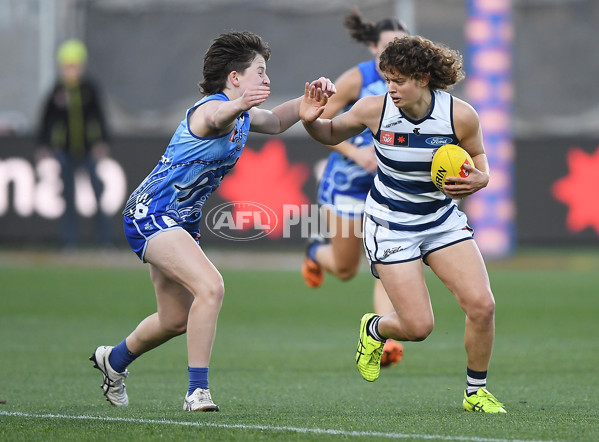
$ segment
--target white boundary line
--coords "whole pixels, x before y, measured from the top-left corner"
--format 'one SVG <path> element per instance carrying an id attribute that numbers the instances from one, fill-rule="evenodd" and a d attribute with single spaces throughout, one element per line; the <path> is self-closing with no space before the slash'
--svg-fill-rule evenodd
<path id="1" fill-rule="evenodd" d="M 150 424 L 184 426 L 197 427 L 208 427 L 230 429 L 240 429 L 270 431 L 288 431 L 303 434 L 313 434 L 334 435 L 356 437 L 373 437 L 395 439 L 412 439 L 435 440 L 481 442 L 550 442 L 544 441 L 488 438 L 461 436 L 451 436 L 416 434 L 339 430 L 331 429 L 308 428 L 279 426 L 233 424 L 221 424 L 206 422 L 196 422 L 165 420 L 143 419 L 112 417 L 77 415 L 45 414 L 40 414 L 16 412 L 6 412 L 0 411 L 0 416 L 33 418 L 42 419 L 59 419 L 82 420 L 113 422 L 125 422 L 141 424 Z"/>

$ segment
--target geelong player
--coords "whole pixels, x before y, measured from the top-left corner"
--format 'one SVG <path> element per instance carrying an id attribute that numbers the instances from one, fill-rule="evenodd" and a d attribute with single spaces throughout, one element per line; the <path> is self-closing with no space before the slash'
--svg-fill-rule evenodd
<path id="1" fill-rule="evenodd" d="M 367 314 L 362 317 L 356 360 L 361 375 L 368 381 L 375 381 L 379 377 L 382 348 L 387 337 L 402 341 L 422 341 L 433 331 L 434 318 L 421 260 L 428 265 L 455 296 L 466 316 L 465 331 L 465 347 L 467 355 L 467 383 L 463 399 L 463 408 L 468 411 L 491 413 L 505 413 L 503 406 L 486 388 L 487 374 L 493 345 L 495 303 L 485 265 L 464 214 L 459 211 L 453 199 L 463 198 L 485 187 L 489 180 L 489 170 L 478 115 L 470 105 L 444 91 L 463 78 L 462 59 L 457 52 L 418 36 L 405 36 L 390 43 L 381 55 L 379 67 L 387 83 L 387 94 L 362 98 L 348 111 L 332 119 L 319 119 L 328 96 L 316 86 L 307 87 L 300 110 L 302 121 L 309 134 L 323 144 L 337 144 L 369 128 L 374 135 L 374 143 L 378 164 L 377 176 L 366 200 L 364 230 L 364 246 L 374 276 L 380 279 L 396 311 L 387 315 Z M 432 154 L 438 146 L 445 143 L 460 144 L 472 157 L 476 168 L 468 166 L 469 176 L 447 178 L 456 184 L 444 186 L 444 194 L 435 187 L 430 176 Z"/>
<path id="2" fill-rule="evenodd" d="M 109 402 L 118 406 L 128 406 L 124 380 L 128 374 L 127 368 L 137 357 L 179 335 L 187 333 L 189 385 L 182 408 L 191 411 L 218 411 L 219 407 L 212 401 L 208 380 L 209 363 L 216 330 L 216 325 L 224 294 L 223 278 L 198 245 L 202 206 L 239 159 L 250 131 L 271 134 L 281 133 L 298 121 L 301 97 L 286 102 L 271 110 L 257 109 L 270 95 L 270 80 L 266 71 L 266 64 L 270 56 L 270 49 L 260 36 L 247 32 L 231 32 L 215 38 L 205 55 L 200 91 L 206 96 L 188 110 L 156 167 L 130 196 L 123 213 L 125 234 L 130 246 L 142 261 L 148 263 L 157 302 L 157 312 L 142 320 L 134 331 L 116 346 L 99 346 L 90 358 L 102 373 L 104 394 Z M 328 94 L 334 93 L 334 84 L 322 77 L 311 84 Z"/>
<path id="3" fill-rule="evenodd" d="M 322 284 L 326 270 L 342 280 L 348 280 L 357 273 L 362 255 L 362 237 L 353 233 L 361 230 L 364 202 L 372 184 L 377 169 L 371 130 L 367 129 L 356 136 L 335 146 L 328 146 L 336 151 L 329 156 L 325 170 L 319 184 L 318 203 L 325 210 L 331 241 L 325 244 L 321 237 L 311 238 L 307 248 L 307 255 L 302 266 L 302 273 L 308 287 L 317 288 Z M 386 84 L 378 68 L 378 57 L 389 42 L 408 33 L 406 27 L 396 19 L 386 18 L 375 23 L 365 22 L 357 11 L 353 11 L 345 18 L 345 25 L 355 40 L 368 45 L 374 58 L 344 72 L 335 83 L 336 93 L 328 102 L 322 118 L 331 118 L 339 112 L 348 109 L 359 99 L 366 96 L 386 93 Z M 375 313 L 382 314 L 392 312 L 393 308 L 385 291 L 379 280 L 375 280 L 373 300 Z M 389 338 L 385 344 L 381 361 L 383 367 L 400 361 L 403 354 L 403 345 Z"/>

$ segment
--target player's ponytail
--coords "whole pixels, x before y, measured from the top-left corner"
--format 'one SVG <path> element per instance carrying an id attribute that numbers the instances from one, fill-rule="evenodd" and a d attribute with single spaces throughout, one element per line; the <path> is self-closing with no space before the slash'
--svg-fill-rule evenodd
<path id="1" fill-rule="evenodd" d="M 381 33 L 385 31 L 398 31 L 410 34 L 405 24 L 399 20 L 394 18 L 386 18 L 375 23 L 363 21 L 362 17 L 357 10 L 352 10 L 345 18 L 344 24 L 347 29 L 349 29 L 351 37 L 358 42 L 366 44 L 373 43 L 378 43 Z"/>

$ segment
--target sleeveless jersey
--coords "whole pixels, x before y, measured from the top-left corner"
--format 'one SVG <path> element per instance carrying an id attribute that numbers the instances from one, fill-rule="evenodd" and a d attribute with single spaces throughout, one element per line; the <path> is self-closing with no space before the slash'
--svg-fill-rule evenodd
<path id="1" fill-rule="evenodd" d="M 374 138 L 374 144 L 378 162 L 377 173 L 366 201 L 365 213 L 374 221 L 393 230 L 422 231 L 438 225 L 447 219 L 456 206 L 453 200 L 437 189 L 432 181 L 430 172 L 433 154 L 440 146 L 448 143 L 459 144 L 454 130 L 452 109 L 453 97 L 445 91 L 433 91 L 430 114 L 417 121 L 411 119 L 395 106 L 389 95 L 385 96 L 384 105 L 378 130 Z"/>
<path id="2" fill-rule="evenodd" d="M 189 118 L 192 112 L 201 105 L 212 100 L 229 101 L 225 94 L 220 93 L 203 98 L 187 111 L 185 119 L 180 123 L 159 163 L 130 196 L 123 212 L 124 216 L 135 219 L 142 218 L 151 215 L 167 215 L 188 231 L 198 231 L 202 213 L 202 208 L 207 199 L 219 186 L 223 178 L 234 166 L 241 154 L 246 142 L 250 124 L 249 112 L 245 112 L 237 118 L 234 129 L 229 133 L 214 137 L 198 137 L 189 130 Z"/>
<path id="3" fill-rule="evenodd" d="M 371 185 L 375 173 L 369 173 L 354 162 L 337 151 L 333 151 L 328 158 L 323 176 L 319 183 L 318 198 L 319 203 L 337 206 L 338 195 L 355 197 L 359 200 L 364 200 Z M 362 85 L 358 99 L 366 96 L 381 95 L 387 92 L 386 83 L 376 68 L 376 60 L 362 62 L 357 66 L 362 76 Z M 347 140 L 358 147 L 364 147 L 373 145 L 371 130 L 367 129 L 358 135 Z M 345 108 L 346 112 L 354 103 L 352 103 Z M 339 212 L 346 214 L 345 209 Z M 361 216 L 361 212 L 354 214 Z"/>

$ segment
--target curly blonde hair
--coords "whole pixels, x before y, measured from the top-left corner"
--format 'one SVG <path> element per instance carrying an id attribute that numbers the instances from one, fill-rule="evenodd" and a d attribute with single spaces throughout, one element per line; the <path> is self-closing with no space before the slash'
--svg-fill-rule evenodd
<path id="1" fill-rule="evenodd" d="M 414 35 L 396 38 L 389 44 L 380 56 L 379 68 L 383 72 L 396 73 L 419 80 L 428 77 L 430 90 L 446 90 L 465 78 L 465 74 L 463 70 L 463 58 L 459 52 L 441 44 L 435 43 L 423 37 Z"/>

